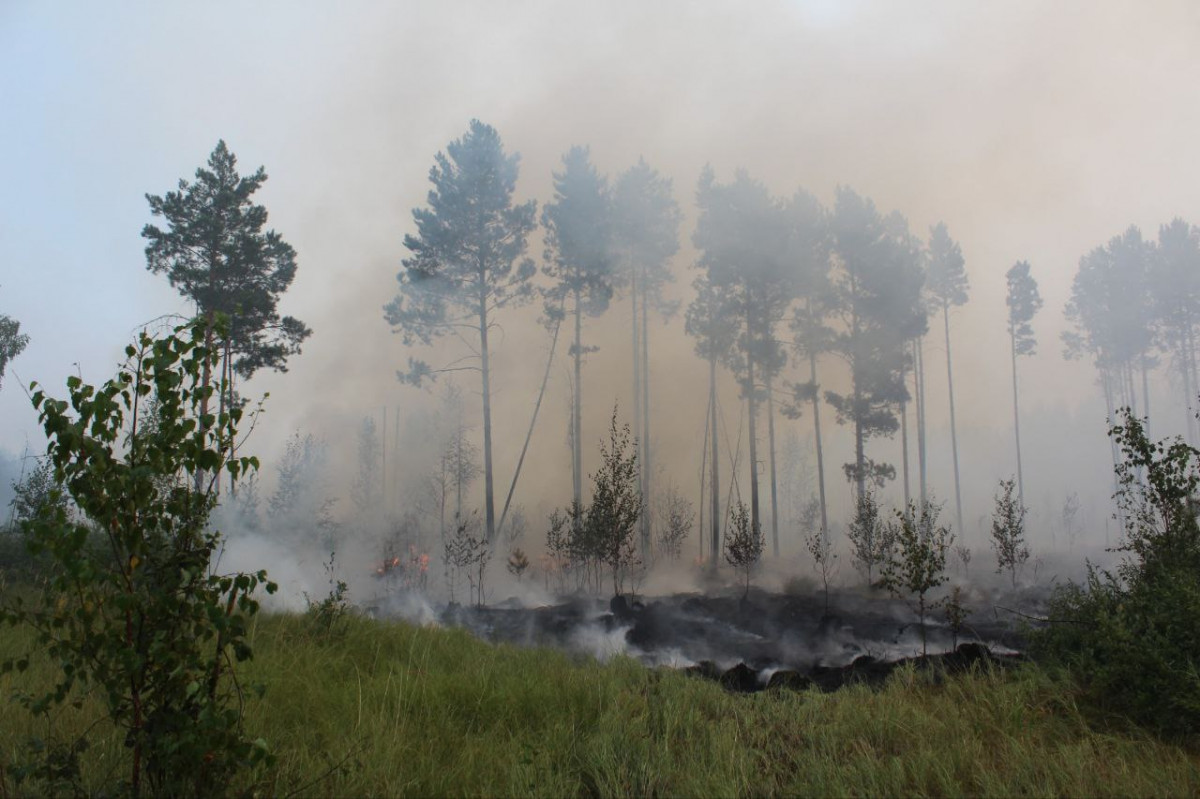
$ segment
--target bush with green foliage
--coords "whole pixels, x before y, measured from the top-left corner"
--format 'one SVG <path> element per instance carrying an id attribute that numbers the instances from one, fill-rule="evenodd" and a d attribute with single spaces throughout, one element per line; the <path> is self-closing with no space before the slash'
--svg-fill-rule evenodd
<path id="1" fill-rule="evenodd" d="M 745 504 L 739 500 L 731 511 L 731 528 L 725 542 L 725 558 L 733 567 L 742 573 L 745 586 L 743 597 L 748 597 L 751 577 L 755 568 L 759 562 L 765 545 L 765 537 L 760 525 L 751 522 L 749 512 Z"/>
<path id="2" fill-rule="evenodd" d="M 868 585 L 873 584 L 874 571 L 886 561 L 892 545 L 889 526 L 882 517 L 880 506 L 874 493 L 869 489 L 865 489 L 855 497 L 855 514 L 847 526 L 847 537 L 850 543 L 850 554 L 855 566 L 867 577 Z"/>
<path id="3" fill-rule="evenodd" d="M 0 611 L 0 619 L 36 630 L 36 643 L 61 669 L 50 691 L 22 698 L 29 711 L 48 719 L 52 710 L 90 693 L 102 699 L 110 721 L 124 731 L 129 770 L 117 790 L 133 794 L 209 796 L 222 793 L 239 770 L 267 759 L 266 743 L 247 739 L 242 727 L 240 688 L 233 677 L 234 663 L 252 657 L 246 627 L 259 606 L 253 595 L 260 586 L 275 591 L 263 572 L 222 576 L 209 571 L 221 536 L 207 525 L 221 475 L 235 477 L 257 467 L 256 459 L 232 455 L 241 410 L 233 407 L 216 414 L 203 412 L 217 387 L 207 379 L 219 363 L 219 353 L 205 347 L 206 325 L 193 323 L 157 340 L 143 333 L 126 351 L 128 360 L 115 377 L 97 388 L 74 376 L 67 381 L 70 400 L 53 399 L 34 383 L 32 400 L 46 434 L 55 487 L 23 529 L 32 552 L 46 554 L 53 568 L 40 602 L 26 603 L 19 595 Z M 43 751 L 54 755 L 23 774 L 42 781 L 68 775 L 87 737 Z M 4 672 L 28 668 L 28 655 L 4 660 Z M 79 513 L 71 517 L 59 492 L 64 492 Z"/>
<path id="4" fill-rule="evenodd" d="M 1109 430 L 1120 447 L 1121 461 L 1116 468 L 1119 486 L 1116 497 L 1125 525 L 1125 538 L 1118 550 L 1128 555 L 1114 572 L 1089 566 L 1086 583 L 1060 586 L 1049 604 L 1047 625 L 1033 635 L 1033 653 L 1044 661 L 1068 667 L 1099 707 L 1131 718 L 1161 732 L 1191 734 L 1200 731 L 1200 527 L 1197 523 L 1195 499 L 1200 482 L 1200 451 L 1179 440 L 1150 442 L 1143 423 L 1125 408 L 1120 422 Z"/>
<path id="5" fill-rule="evenodd" d="M 1028 510 L 1020 501 L 1019 494 L 1013 495 L 1017 485 L 1013 479 L 1000 481 L 1000 492 L 995 498 L 995 508 L 992 520 L 992 546 L 997 556 L 997 573 L 1009 571 L 1012 587 L 1016 589 L 1016 578 L 1018 572 L 1030 557 L 1030 552 L 1024 537 L 1025 527 L 1025 520 Z"/>
<path id="6" fill-rule="evenodd" d="M 937 523 L 941 506 L 924 499 L 919 506 L 911 502 L 905 511 L 896 511 L 894 521 L 889 523 L 887 538 L 890 545 L 881 569 L 883 585 L 895 596 L 907 599 L 919 616 L 923 656 L 927 654 L 926 645 L 926 618 L 928 611 L 940 606 L 940 601 L 929 599 L 929 592 L 946 583 L 945 568 L 947 553 L 954 537 L 948 528 Z"/>

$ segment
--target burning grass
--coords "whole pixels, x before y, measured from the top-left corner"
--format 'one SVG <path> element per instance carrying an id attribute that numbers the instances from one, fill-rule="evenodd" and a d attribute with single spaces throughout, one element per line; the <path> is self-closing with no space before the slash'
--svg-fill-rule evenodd
<path id="1" fill-rule="evenodd" d="M 711 682 L 617 658 L 605 665 L 557 651 L 489 645 L 464 632 L 350 617 L 334 634 L 318 633 L 303 615 L 263 617 L 254 633 L 255 660 L 242 670 L 242 682 L 265 684 L 264 697 L 246 696 L 249 733 L 267 738 L 279 761 L 257 789 L 271 794 L 330 795 L 881 795 L 1185 795 L 1200 791 L 1200 754 L 1126 726 L 1100 729 L 1076 708 L 1073 689 L 1030 667 L 1006 673 L 980 671 L 941 680 L 906 667 L 895 673 L 880 691 L 858 686 L 829 694 L 772 690 L 751 696 L 730 694 Z M 83 760 L 94 791 L 125 755 L 118 733 L 98 731 Z M 8 768 L 19 756 L 23 739 L 45 731 L 12 706 L 0 713 L 0 761 Z M 96 718 L 97 708 L 87 704 L 55 720 L 60 737 L 79 732 Z M 0 678 L 2 695 L 51 677 L 44 661 L 19 678 Z M 21 631 L 5 631 L 0 654 L 29 643 Z M 13 780 L 7 776 L 0 793 L 13 792 Z"/>

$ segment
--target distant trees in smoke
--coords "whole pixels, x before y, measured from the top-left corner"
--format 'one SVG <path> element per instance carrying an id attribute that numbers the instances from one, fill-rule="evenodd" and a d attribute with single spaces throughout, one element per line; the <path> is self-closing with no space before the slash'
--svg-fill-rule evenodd
<path id="1" fill-rule="evenodd" d="M 1160 227 L 1157 240 L 1147 239 L 1135 225 L 1081 257 L 1064 312 L 1071 328 L 1063 334 L 1064 356 L 1070 359 L 1088 357 L 1095 366 L 1110 418 L 1115 418 L 1118 408 L 1127 407 L 1140 416 L 1150 415 L 1150 374 L 1166 356 L 1175 375 L 1186 416 L 1184 430 L 1190 442 L 1197 441 L 1196 411 L 1197 375 L 1196 341 L 1200 320 L 1200 230 L 1178 218 Z M 1120 460 L 1114 444 L 1114 465 Z"/>
<path id="2" fill-rule="evenodd" d="M 961 530 L 963 518 L 952 312 L 968 303 L 970 286 L 963 249 L 941 221 L 930 228 L 927 241 L 915 235 L 900 212 L 881 212 L 870 198 L 840 186 L 829 209 L 803 188 L 780 198 L 743 170 L 724 183 L 707 167 L 696 184 L 696 271 L 684 324 L 710 374 L 702 473 L 702 550 L 715 566 L 730 522 L 730 505 L 745 494 L 750 527 L 770 532 L 770 552 L 780 554 L 780 522 L 794 518 L 795 479 L 793 467 L 778 464 L 776 404 L 789 419 L 810 418 L 821 535 L 829 539 L 825 441 L 820 416 L 825 404 L 852 434 L 853 450 L 842 466 L 857 498 L 899 477 L 898 466 L 879 457 L 874 443 L 900 434 L 905 500 L 928 498 L 924 339 L 936 314 L 946 351 L 949 447 L 953 465 L 955 524 Z M 672 559 L 680 552 L 675 534 L 660 536 L 651 509 L 671 510 L 651 484 L 650 312 L 669 318 L 679 305 L 667 299 L 681 216 L 668 181 L 642 160 L 610 181 L 597 166 L 587 146 L 569 149 L 553 175 L 554 195 L 542 210 L 544 322 L 569 325 L 571 368 L 570 424 L 572 503 L 560 516 L 567 528 L 578 524 L 588 505 L 584 475 L 588 438 L 582 426 L 589 319 L 602 316 L 623 296 L 629 300 L 633 407 L 641 559 L 648 564 L 659 547 Z M 502 311 L 532 298 L 538 273 L 524 253 L 538 217 L 535 202 L 514 203 L 518 156 L 506 153 L 495 130 L 475 120 L 467 133 L 436 156 L 428 207 L 416 210 L 397 298 L 385 308 L 386 318 L 410 346 L 448 336 L 462 346 L 461 358 L 435 367 L 413 357 L 401 379 L 414 383 L 464 369 L 480 373 L 483 414 L 484 529 L 494 541 L 489 331 Z M 1071 358 L 1089 354 L 1100 370 L 1110 408 L 1125 404 L 1149 403 L 1148 374 L 1167 353 L 1188 398 L 1199 384 L 1195 352 L 1200 296 L 1200 235 L 1178 219 L 1161 229 L 1158 244 L 1143 240 L 1135 227 L 1084 257 L 1066 313 L 1073 327 L 1063 338 Z M 1028 263 L 1021 260 L 1007 272 L 1007 327 L 1012 366 L 1017 500 L 1023 495 L 1017 359 L 1035 352 L 1034 318 L 1042 303 Z M 734 376 L 745 404 L 746 455 L 721 452 L 727 439 L 716 389 L 721 369 Z M 833 360 L 843 364 L 844 388 L 826 388 L 820 379 Z M 917 489 L 910 478 L 910 411 L 915 411 Z M 728 468 L 744 464 L 750 482 L 743 486 Z M 765 469 L 770 492 L 768 509 L 761 492 Z"/>

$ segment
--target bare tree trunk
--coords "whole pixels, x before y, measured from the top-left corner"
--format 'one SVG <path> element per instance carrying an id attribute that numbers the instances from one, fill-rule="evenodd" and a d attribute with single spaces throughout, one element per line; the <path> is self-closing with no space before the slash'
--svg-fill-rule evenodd
<path id="1" fill-rule="evenodd" d="M 1184 429 L 1187 442 L 1194 446 L 1194 440 L 1193 419 L 1191 407 L 1192 387 L 1192 378 L 1186 336 L 1182 336 L 1175 354 L 1179 368 L 1182 384 L 1185 415 L 1185 425 Z"/>
<path id="2" fill-rule="evenodd" d="M 561 317 L 555 323 L 551 345 L 546 366 L 531 420 L 505 501 L 497 530 L 502 532 L 512 499 L 527 452 L 550 374 L 558 337 L 562 322 Z"/>
<path id="3" fill-rule="evenodd" d="M 761 531 L 759 504 L 758 467 L 756 439 L 756 417 L 757 409 L 756 394 L 754 382 L 754 359 L 747 351 L 747 387 L 748 417 L 751 503 L 751 529 L 756 532 Z"/>
<path id="4" fill-rule="evenodd" d="M 705 435 L 702 450 L 702 459 L 700 475 L 699 497 L 700 495 L 698 534 L 698 542 L 699 546 L 698 555 L 699 559 L 698 564 L 703 562 L 704 556 L 705 516 L 705 502 L 706 480 L 708 465 L 708 457 L 710 426 L 710 410 L 706 406 L 705 419 Z M 711 406 L 712 397 L 710 396 L 709 401 Z"/>
<path id="5" fill-rule="evenodd" d="M 902 401 L 900 405 L 901 421 L 902 467 L 904 498 L 905 508 L 907 509 L 911 503 L 909 456 L 908 428 L 907 415 L 907 401 Z M 907 382 L 906 376 L 904 381 Z"/>
<path id="6" fill-rule="evenodd" d="M 1024 508 L 1023 493 L 1023 478 L 1020 439 L 1017 364 L 1017 358 L 1015 342 L 1015 331 L 1010 323 L 1010 351 L 1012 371 L 1014 422 L 1017 463 L 1018 501 Z"/>
<path id="7" fill-rule="evenodd" d="M 1116 423 L 1114 416 L 1114 393 L 1112 387 L 1112 382 L 1109 369 L 1104 369 L 1101 373 L 1102 385 L 1105 397 L 1107 417 L 1110 425 Z M 1113 463 L 1113 474 L 1114 496 L 1119 493 L 1120 485 L 1116 472 L 1116 468 L 1119 462 L 1119 455 L 1117 443 L 1113 437 L 1109 436 L 1111 456 Z M 1124 517 L 1119 503 L 1116 510 L 1118 515 L 1124 527 Z M 1106 547 L 1108 544 L 1108 531 L 1106 518 Z"/>
<path id="8" fill-rule="evenodd" d="M 389 486 L 387 479 L 387 443 L 388 439 L 387 432 L 387 423 L 388 419 L 387 406 L 383 405 L 382 412 L 381 465 L 382 469 L 380 486 L 381 492 L 381 507 L 385 514 L 390 511 L 389 502 L 390 495 Z"/>
<path id="9" fill-rule="evenodd" d="M 1152 438 L 1150 426 L 1151 425 L 1150 418 L 1151 414 L 1148 384 L 1148 375 L 1147 354 L 1143 353 L 1141 359 L 1141 375 L 1143 406 L 1143 414 L 1146 420 L 1145 427 L 1145 433 L 1148 439 Z"/>
<path id="10" fill-rule="evenodd" d="M 924 384 L 923 337 L 918 337 L 913 343 L 916 367 L 914 371 L 914 380 L 917 398 L 917 420 L 919 483 L 919 495 L 922 505 L 926 502 L 928 493 L 927 488 L 927 460 L 926 437 L 926 400 Z"/>
<path id="11" fill-rule="evenodd" d="M 648 299 L 645 289 L 645 279 L 643 275 L 643 293 L 641 307 L 642 318 L 641 335 L 643 373 L 641 382 L 642 394 L 642 447 L 644 455 L 642 462 L 642 490 L 645 504 L 642 519 L 645 552 L 644 557 L 647 563 L 650 554 L 652 511 L 652 474 L 650 416 L 650 391 L 648 307 Z"/>
<path id="12" fill-rule="evenodd" d="M 717 569 L 720 549 L 720 507 L 718 425 L 716 377 L 716 353 L 710 355 L 709 364 L 710 368 L 711 452 L 710 490 L 711 496 L 711 560 L 710 567 L 715 573 Z"/>
<path id="13" fill-rule="evenodd" d="M 488 338 L 488 325 L 486 301 L 486 293 L 481 292 L 479 313 L 482 397 L 483 411 L 485 498 L 485 515 L 487 540 L 490 544 L 495 538 L 494 487 L 492 443 L 492 428 L 490 394 L 490 368 Z"/>
<path id="14" fill-rule="evenodd" d="M 645 443 L 641 434 L 642 406 L 642 395 L 641 382 L 643 369 L 640 342 L 637 267 L 633 264 L 631 271 L 632 328 L 633 402 L 633 430 L 637 436 L 638 466 L 638 490 L 645 508 L 647 502 L 644 484 L 644 474 L 646 469 L 645 450 Z M 645 563 L 649 553 L 647 542 L 648 536 L 644 513 L 640 523 L 642 559 Z"/>
<path id="15" fill-rule="evenodd" d="M 815 353 L 810 350 L 809 356 L 810 372 L 810 380 L 814 389 L 811 397 L 814 425 L 814 432 L 817 463 L 819 496 L 821 515 L 821 528 L 823 540 L 828 543 L 828 526 L 823 451 L 820 422 L 820 402 L 818 397 L 816 363 Z"/>
<path id="16" fill-rule="evenodd" d="M 775 436 L 774 409 L 772 383 L 772 376 L 768 374 L 766 380 L 768 411 L 769 463 L 770 473 L 771 523 L 772 534 L 773 556 L 778 559 L 779 553 L 777 482 Z"/>
<path id="17" fill-rule="evenodd" d="M 946 349 L 951 434 L 955 487 L 956 509 L 959 534 L 962 535 L 964 529 L 963 524 L 958 450 L 957 446 L 954 392 L 952 372 L 951 343 L 948 316 L 949 303 L 944 303 L 943 308 Z"/>
<path id="18" fill-rule="evenodd" d="M 1195 415 L 1195 404 L 1197 397 L 1198 384 L 1196 350 L 1194 330 L 1189 322 L 1186 339 L 1186 365 L 1191 377 L 1191 382 L 1186 404 L 1188 419 L 1188 430 L 1194 447 L 1200 438 L 1200 433 L 1197 429 L 1197 421 Z"/>
<path id="19" fill-rule="evenodd" d="M 577 289 L 574 293 L 575 304 L 574 313 L 574 384 L 575 394 L 572 412 L 572 428 L 573 450 L 572 456 L 573 498 L 577 507 L 582 507 L 582 464 L 581 409 L 581 359 L 582 355 L 581 334 L 581 314 L 580 293 Z"/>

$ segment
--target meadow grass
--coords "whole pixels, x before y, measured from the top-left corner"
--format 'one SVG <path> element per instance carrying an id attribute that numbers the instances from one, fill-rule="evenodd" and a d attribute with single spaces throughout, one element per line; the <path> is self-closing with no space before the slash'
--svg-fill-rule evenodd
<path id="1" fill-rule="evenodd" d="M 732 695 L 713 682 L 619 658 L 604 664 L 555 651 L 489 645 L 460 630 L 415 627 L 401 622 L 349 618 L 325 634 L 305 615 L 260 617 L 253 631 L 254 659 L 238 671 L 243 685 L 262 684 L 265 694 L 246 693 L 246 732 L 268 740 L 277 762 L 241 787 L 257 794 L 315 796 L 766 796 L 944 796 L 948 795 L 1179 796 L 1200 792 L 1200 754 L 1187 745 L 1160 740 L 1129 725 L 1101 725 L 1076 706 L 1071 685 L 1031 667 L 1003 673 L 984 670 L 947 678 L 902 668 L 879 691 L 856 685 L 831 694 L 778 690 L 752 695 Z M 68 739 L 91 726 L 92 746 L 82 755 L 85 789 L 96 792 L 119 777 L 126 761 L 119 733 L 104 725 L 97 702 L 56 713 L 55 734 Z M 46 730 L 7 699 L 16 690 L 33 690 L 53 679 L 50 664 L 36 661 L 28 673 L 0 678 L 0 764 L 21 762 L 24 740 Z M 0 657 L 29 646 L 29 631 L 0 631 Z M 19 796 L 11 778 L 0 789 Z"/>

